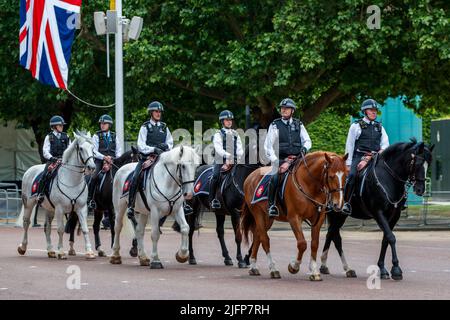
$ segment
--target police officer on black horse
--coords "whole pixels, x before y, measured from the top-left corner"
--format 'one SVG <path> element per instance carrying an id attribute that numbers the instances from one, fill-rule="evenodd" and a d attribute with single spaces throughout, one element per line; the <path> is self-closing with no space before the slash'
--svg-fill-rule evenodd
<path id="1" fill-rule="evenodd" d="M 113 120 L 111 116 L 104 114 L 99 119 L 100 130 L 93 136 L 94 154 L 96 169 L 92 177 L 89 185 L 88 202 L 88 208 L 91 210 L 96 209 L 96 204 L 93 198 L 94 192 L 98 182 L 99 172 L 102 170 L 104 161 L 110 165 L 113 163 L 113 159 L 120 157 L 122 153 L 119 142 L 115 133 L 109 130 L 113 124 Z"/>
<path id="2" fill-rule="evenodd" d="M 45 197 L 45 186 L 50 175 L 49 171 L 49 167 L 51 164 L 58 165 L 61 161 L 64 152 L 70 144 L 70 140 L 67 133 L 63 132 L 63 126 L 66 124 L 64 120 L 61 116 L 56 115 L 50 118 L 50 126 L 52 130 L 45 138 L 43 146 L 43 157 L 47 160 L 44 171 L 43 170 L 43 175 L 39 183 L 38 192 L 38 201 L 37 206 L 41 205 Z"/>
<path id="3" fill-rule="evenodd" d="M 130 219 L 134 219 L 134 209 L 137 190 L 139 182 L 139 177 L 143 163 L 146 161 L 148 156 L 152 154 L 158 157 L 160 154 L 173 148 L 173 139 L 170 131 L 165 123 L 161 121 L 162 113 L 164 110 L 163 104 L 157 101 L 154 101 L 149 104 L 147 109 L 149 113 L 150 119 L 143 124 L 140 129 L 137 144 L 138 150 L 141 155 L 135 169 L 132 182 L 129 193 L 128 209 L 127 214 Z"/>
<path id="4" fill-rule="evenodd" d="M 356 121 L 350 126 L 346 143 L 346 152 L 348 156 L 346 163 L 350 170 L 348 177 L 347 176 L 344 192 L 345 202 L 343 207 L 342 214 L 351 215 L 351 207 L 350 203 L 354 190 L 358 167 L 361 160 L 366 163 L 370 160 L 371 154 L 375 152 L 381 152 L 389 146 L 389 140 L 386 132 L 381 123 L 375 120 L 377 117 L 378 105 L 376 101 L 372 99 L 366 99 L 361 106 L 361 111 L 364 115 L 364 117 Z"/>
<path id="5" fill-rule="evenodd" d="M 271 179 L 269 186 L 268 207 L 269 205 L 268 213 L 270 217 L 275 217 L 279 215 L 279 211 L 276 205 L 276 198 L 279 182 L 279 167 L 286 163 L 286 158 L 293 156 L 297 157 L 301 154 L 305 154 L 312 147 L 312 142 L 306 129 L 300 120 L 292 117 L 297 107 L 293 100 L 289 98 L 284 98 L 279 105 L 282 117 L 273 121 L 270 126 L 265 141 L 264 146 L 267 158 L 271 161 L 272 166 Z M 279 157 L 276 154 L 277 144 Z"/>
<path id="6" fill-rule="evenodd" d="M 215 162 L 213 168 L 213 173 L 211 181 L 209 197 L 211 209 L 220 209 L 221 207 L 220 201 L 216 197 L 217 186 L 219 181 L 221 168 L 225 164 L 230 166 L 236 163 L 239 158 L 243 156 L 244 152 L 242 146 L 242 142 L 236 131 L 232 128 L 234 116 L 232 112 L 228 110 L 224 110 L 219 115 L 219 120 L 223 127 L 213 137 L 213 143 L 215 155 Z"/>

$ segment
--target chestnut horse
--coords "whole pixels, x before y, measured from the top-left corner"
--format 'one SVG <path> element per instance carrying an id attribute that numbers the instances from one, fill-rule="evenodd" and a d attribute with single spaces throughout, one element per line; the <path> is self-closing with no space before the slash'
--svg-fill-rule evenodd
<path id="1" fill-rule="evenodd" d="M 260 275 L 256 265 L 258 249 L 261 243 L 267 256 L 270 272 L 272 278 L 280 278 L 280 274 L 276 267 L 271 255 L 268 231 L 272 226 L 274 219 L 278 221 L 289 222 L 297 241 L 297 255 L 288 265 L 288 271 L 294 274 L 298 272 L 303 254 L 307 246 L 302 229 L 302 222 L 306 220 L 311 223 L 311 259 L 309 267 L 311 272 L 310 281 L 321 281 L 320 272 L 316 262 L 320 229 L 324 221 L 327 210 L 341 211 L 343 204 L 343 189 L 347 173 L 345 162 L 347 155 L 343 157 L 333 153 L 318 151 L 297 158 L 290 168 L 285 186 L 284 201 L 279 201 L 280 216 L 273 218 L 269 218 L 267 210 L 267 199 L 252 204 L 252 199 L 256 188 L 262 177 L 270 171 L 271 167 L 261 167 L 250 174 L 244 183 L 245 200 L 242 208 L 241 227 L 244 237 L 247 243 L 249 230 L 253 235 L 253 239 L 249 275 Z"/>

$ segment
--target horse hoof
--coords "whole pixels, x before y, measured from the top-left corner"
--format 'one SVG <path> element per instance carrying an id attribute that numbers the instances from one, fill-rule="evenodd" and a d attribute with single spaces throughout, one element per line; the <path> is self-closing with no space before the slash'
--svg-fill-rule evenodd
<path id="1" fill-rule="evenodd" d="M 140 267 L 141 266 L 149 266 L 150 264 L 150 259 L 148 258 L 139 258 Z"/>
<path id="2" fill-rule="evenodd" d="M 280 272 L 278 271 L 271 271 L 270 275 L 272 279 L 280 279 L 281 277 Z"/>
<path id="3" fill-rule="evenodd" d="M 356 278 L 357 276 L 355 271 L 353 270 L 350 270 L 346 271 L 346 277 L 349 278 Z"/>
<path id="4" fill-rule="evenodd" d="M 180 263 L 185 263 L 189 258 L 188 256 L 184 257 L 181 257 L 178 252 L 177 252 L 175 256 L 177 261 Z"/>
<path id="5" fill-rule="evenodd" d="M 190 260 L 189 258 L 189 264 L 192 265 L 197 265 L 196 259 L 195 258 L 191 258 Z"/>
<path id="6" fill-rule="evenodd" d="M 322 281 L 322 279 L 320 275 L 321 274 L 312 274 L 311 276 L 310 274 L 309 280 L 312 281 Z"/>
<path id="7" fill-rule="evenodd" d="M 321 266 L 320 269 L 320 273 L 325 274 L 330 274 L 329 268 L 326 266 Z"/>
<path id="8" fill-rule="evenodd" d="M 238 262 L 238 266 L 240 269 L 247 268 L 247 264 L 243 261 L 239 261 L 241 262 Z"/>
<path id="9" fill-rule="evenodd" d="M 260 276 L 260 273 L 258 269 L 256 268 L 251 268 L 249 271 L 249 275 L 254 276 Z"/>
<path id="10" fill-rule="evenodd" d="M 59 261 L 60 260 L 67 260 L 67 256 L 63 253 L 64 254 L 58 253 L 57 257 Z"/>
<path id="11" fill-rule="evenodd" d="M 391 272 L 391 278 L 394 280 L 398 281 L 403 279 L 402 273 L 402 269 L 401 271 L 400 267 L 392 267 Z"/>
<path id="12" fill-rule="evenodd" d="M 21 255 L 24 255 L 26 253 L 26 249 L 22 249 L 22 248 L 20 245 L 17 250 L 19 251 L 17 252 Z"/>
<path id="13" fill-rule="evenodd" d="M 96 258 L 95 254 L 92 252 L 88 252 L 85 254 L 85 258 L 88 260 L 92 260 Z"/>
<path id="14" fill-rule="evenodd" d="M 106 257 L 106 255 L 104 251 L 103 250 L 99 250 L 98 252 L 98 256 L 101 257 Z"/>
<path id="15" fill-rule="evenodd" d="M 224 264 L 227 266 L 233 266 L 233 262 L 232 259 L 224 259 Z"/>
<path id="16" fill-rule="evenodd" d="M 138 253 L 138 251 L 137 247 L 133 246 L 130 250 L 129 253 L 131 257 L 137 257 Z"/>
<path id="17" fill-rule="evenodd" d="M 122 256 L 111 256 L 110 261 L 111 264 L 122 264 L 121 257 Z"/>
<path id="18" fill-rule="evenodd" d="M 288 263 L 288 270 L 291 274 L 295 274 L 299 272 L 299 268 L 297 269 L 293 268 L 290 263 L 289 265 Z"/>
<path id="19" fill-rule="evenodd" d="M 69 249 L 68 254 L 70 256 L 76 256 L 76 251 L 73 249 Z"/>
<path id="20" fill-rule="evenodd" d="M 56 253 L 53 251 L 49 251 L 51 252 L 47 252 L 48 258 L 56 258 Z M 58 257 L 59 259 L 59 256 Z"/>
<path id="21" fill-rule="evenodd" d="M 162 269 L 164 268 L 161 262 L 151 262 L 150 267 L 150 269 Z"/>

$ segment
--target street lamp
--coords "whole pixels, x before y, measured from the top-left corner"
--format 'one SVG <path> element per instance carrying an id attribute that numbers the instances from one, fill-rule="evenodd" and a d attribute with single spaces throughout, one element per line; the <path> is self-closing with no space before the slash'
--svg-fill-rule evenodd
<path id="1" fill-rule="evenodd" d="M 110 9 L 106 13 L 102 12 L 94 12 L 94 23 L 97 35 L 106 35 L 107 43 L 107 75 L 109 78 L 109 34 L 115 34 L 115 97 L 116 133 L 118 141 L 122 150 L 124 150 L 124 121 L 123 76 L 123 41 L 128 41 L 129 39 L 136 40 L 139 38 L 142 29 L 143 19 L 136 16 L 131 19 L 131 21 L 122 15 L 122 0 L 117 0 L 115 1 L 111 1 Z"/>

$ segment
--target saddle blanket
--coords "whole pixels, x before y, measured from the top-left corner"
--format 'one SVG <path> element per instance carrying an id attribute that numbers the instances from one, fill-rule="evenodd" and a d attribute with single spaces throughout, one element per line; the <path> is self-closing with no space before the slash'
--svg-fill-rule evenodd
<path id="1" fill-rule="evenodd" d="M 202 172 L 196 180 L 194 184 L 194 196 L 201 194 L 209 195 L 210 184 L 212 177 L 213 171 L 213 167 L 210 167 Z"/>
<path id="2" fill-rule="evenodd" d="M 262 177 L 257 186 L 253 195 L 251 204 L 253 204 L 268 199 L 268 193 L 269 185 L 271 178 L 271 173 L 269 172 Z M 287 171 L 286 173 L 282 175 L 283 176 L 278 178 L 281 179 L 281 188 L 278 188 L 278 196 L 280 200 L 284 199 L 285 188 L 286 186 L 287 178 L 289 175 Z"/>
<path id="3" fill-rule="evenodd" d="M 39 184 L 43 176 L 43 172 L 40 172 L 35 178 L 31 186 L 31 196 L 33 196 L 37 195 Z M 52 172 L 50 177 L 47 181 L 44 187 L 44 188 L 46 195 L 50 194 L 51 190 L 53 184 L 52 183 L 53 180 L 56 175 L 56 172 Z"/>
<path id="4" fill-rule="evenodd" d="M 129 193 L 132 182 L 134 171 L 131 171 L 127 177 L 124 183 L 122 190 L 122 197 L 126 196 Z M 149 170 L 145 170 L 143 174 L 140 178 L 140 182 L 138 187 L 138 191 L 140 189 L 144 191 L 146 190 L 148 177 L 151 171 L 150 168 Z"/>

